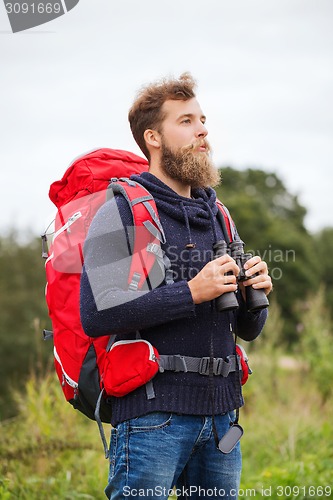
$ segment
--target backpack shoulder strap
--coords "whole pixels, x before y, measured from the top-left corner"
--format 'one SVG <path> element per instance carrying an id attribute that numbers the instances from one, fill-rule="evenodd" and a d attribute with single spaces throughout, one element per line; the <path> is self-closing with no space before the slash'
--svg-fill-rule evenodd
<path id="1" fill-rule="evenodd" d="M 151 270 L 156 260 L 163 266 L 163 255 L 161 247 L 161 243 L 165 243 L 165 234 L 159 218 L 157 208 L 154 199 L 147 189 L 137 182 L 127 178 L 112 178 L 108 188 L 109 191 L 108 198 L 113 194 L 121 193 L 127 201 L 132 214 L 134 229 L 134 242 L 132 250 L 132 257 L 128 280 L 129 289 L 134 291 L 141 288 L 148 277 Z"/>
<path id="2" fill-rule="evenodd" d="M 216 202 L 218 209 L 217 217 L 221 224 L 225 239 L 227 243 L 228 243 L 232 242 L 235 238 L 236 234 L 236 229 L 235 225 L 227 208 L 219 199 L 216 199 Z"/>

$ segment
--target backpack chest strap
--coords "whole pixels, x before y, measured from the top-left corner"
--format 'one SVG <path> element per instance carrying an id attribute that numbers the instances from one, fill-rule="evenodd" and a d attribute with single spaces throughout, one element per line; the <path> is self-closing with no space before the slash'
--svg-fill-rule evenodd
<path id="1" fill-rule="evenodd" d="M 166 370 L 178 372 L 190 372 L 208 376 L 210 373 L 210 357 L 201 357 L 203 358 L 177 355 L 160 355 L 159 362 L 159 371 L 163 372 Z M 232 372 L 236 371 L 236 355 L 231 355 L 226 358 L 213 358 L 213 375 L 227 377 Z M 240 366 L 238 369 L 241 370 Z"/>

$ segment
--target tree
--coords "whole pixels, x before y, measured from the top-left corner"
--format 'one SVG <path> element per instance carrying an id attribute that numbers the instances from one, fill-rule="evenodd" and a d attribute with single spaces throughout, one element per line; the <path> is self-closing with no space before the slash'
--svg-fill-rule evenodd
<path id="1" fill-rule="evenodd" d="M 40 243 L 36 238 L 26 245 L 19 245 L 16 237 L 13 233 L 10 237 L 0 239 L 0 295 L 1 299 L 0 320 L 1 361 L 0 368 L 0 417 L 12 415 L 15 411 L 11 400 L 12 388 L 22 385 L 28 372 L 32 368 L 46 363 L 52 350 L 50 346 L 43 345 L 42 338 L 42 326 L 48 324 L 46 307 L 44 298 L 45 280 L 44 266 L 41 257 Z"/>
<path id="2" fill-rule="evenodd" d="M 309 295 L 306 305 L 302 308 L 303 324 L 302 322 L 301 349 L 302 360 L 306 361 L 308 365 L 308 374 L 317 384 L 318 391 L 321 395 L 324 404 L 333 394 L 332 378 L 333 376 L 333 365 L 332 361 L 333 353 L 333 334 L 331 318 L 325 303 L 325 298 L 326 294 L 323 286 L 316 294 Z"/>
<path id="3" fill-rule="evenodd" d="M 296 302 L 304 297 L 304 291 L 318 290 L 318 262 L 313 258 L 315 250 L 313 237 L 306 229 L 304 225 L 305 208 L 301 206 L 296 196 L 289 193 L 280 179 L 273 173 L 268 173 L 261 170 L 249 169 L 241 171 L 227 167 L 222 169 L 222 184 L 217 190 L 217 194 L 230 210 L 239 232 L 246 243 L 246 250 L 261 256 L 268 264 L 273 281 L 274 291 L 286 325 L 285 330 L 286 340 L 293 343 L 297 338 L 297 326 L 299 322 L 299 316 L 294 306 Z"/>
<path id="4" fill-rule="evenodd" d="M 315 236 L 315 256 L 316 260 L 320 263 L 319 270 L 319 280 L 324 284 L 325 288 L 325 299 L 326 303 L 330 310 L 333 310 L 333 228 L 325 228 L 316 235 Z"/>

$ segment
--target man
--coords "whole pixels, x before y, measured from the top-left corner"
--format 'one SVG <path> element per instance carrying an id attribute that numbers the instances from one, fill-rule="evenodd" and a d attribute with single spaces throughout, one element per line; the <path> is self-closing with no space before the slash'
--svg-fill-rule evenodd
<path id="1" fill-rule="evenodd" d="M 81 317 L 86 334 L 93 336 L 116 333 L 117 340 L 135 338 L 136 330 L 157 349 L 160 355 L 177 355 L 198 358 L 229 360 L 235 353 L 234 330 L 244 340 L 250 341 L 258 336 L 266 320 L 266 309 L 253 313 L 247 312 L 245 301 L 245 287 L 252 286 L 268 294 L 272 287 L 266 264 L 256 255 L 245 264 L 247 276 L 255 276 L 242 283 L 237 283 L 239 268 L 234 259 L 227 254 L 214 259 L 213 245 L 224 237 L 217 215 L 216 194 L 210 186 L 218 184 L 219 178 L 210 160 L 205 117 L 195 96 L 195 83 L 190 74 L 183 74 L 180 78 L 160 81 L 144 88 L 137 97 L 129 113 L 129 121 L 134 138 L 149 161 L 149 171 L 132 178 L 141 183 L 154 197 L 166 238 L 162 247 L 170 262 L 174 282 L 140 291 L 129 291 L 127 283 L 128 267 L 120 265 L 126 258 L 131 243 L 133 222 L 127 202 L 119 195 L 102 207 L 93 221 L 85 247 L 85 267 L 81 282 Z M 239 369 L 235 368 L 226 376 L 182 370 L 178 367 L 157 374 L 153 380 L 154 397 L 147 397 L 145 385 L 122 397 L 113 399 L 113 407 L 109 483 L 106 489 L 107 496 L 113 500 L 127 497 L 166 498 L 174 485 L 177 489 L 178 498 L 213 498 L 236 499 L 241 470 L 241 454 L 239 441 L 230 453 L 221 453 L 216 441 L 226 434 L 235 418 L 235 412 L 242 404 Z M 237 292 L 239 307 L 236 312 L 218 312 L 214 300 L 228 292 Z M 115 223 L 120 231 L 109 234 Z"/>

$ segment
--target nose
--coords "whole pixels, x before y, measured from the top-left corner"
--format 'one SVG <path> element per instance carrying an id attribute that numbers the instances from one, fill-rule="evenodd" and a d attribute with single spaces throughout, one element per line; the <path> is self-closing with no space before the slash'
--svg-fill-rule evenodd
<path id="1" fill-rule="evenodd" d="M 207 136 L 208 135 L 208 131 L 205 125 L 205 124 L 200 121 L 200 123 L 199 123 L 196 135 L 199 138 L 203 138 Z"/>

